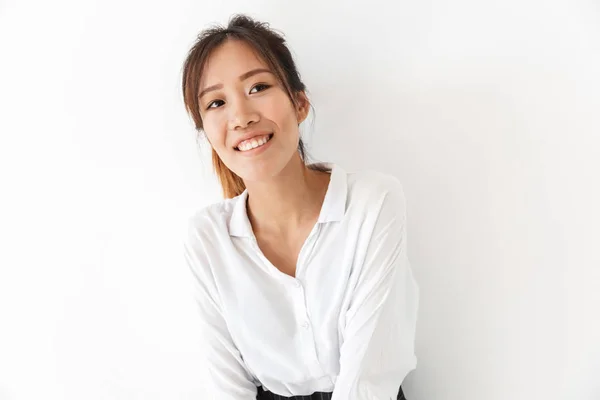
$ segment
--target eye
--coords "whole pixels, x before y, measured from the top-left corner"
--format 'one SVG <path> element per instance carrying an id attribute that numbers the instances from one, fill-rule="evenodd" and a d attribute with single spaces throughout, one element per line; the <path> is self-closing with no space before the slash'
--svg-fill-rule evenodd
<path id="1" fill-rule="evenodd" d="M 253 90 L 258 88 L 262 88 L 262 90 L 257 90 L 259 91 L 263 91 L 270 87 L 270 85 L 261 83 L 260 83 L 256 85 L 251 89 L 250 93 L 252 93 Z"/>
<path id="2" fill-rule="evenodd" d="M 206 108 L 207 110 L 212 108 L 216 108 L 218 107 L 214 107 L 212 106 L 218 103 L 223 103 L 223 101 L 221 100 L 216 100 L 211 102 L 210 102 Z"/>

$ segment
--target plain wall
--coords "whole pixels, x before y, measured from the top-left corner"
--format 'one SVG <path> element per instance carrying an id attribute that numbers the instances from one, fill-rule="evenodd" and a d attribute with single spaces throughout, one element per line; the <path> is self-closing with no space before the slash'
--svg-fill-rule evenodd
<path id="1" fill-rule="evenodd" d="M 421 290 L 417 343 L 418 367 L 403 382 L 408 400 L 600 399 L 600 225 L 598 176 L 600 171 L 600 6 L 594 1 L 553 0 L 368 2 L 316 1 L 60 1 L 2 1 L 0 7 L 0 400 L 41 399 L 205 399 L 206 370 L 200 358 L 199 327 L 182 246 L 186 218 L 195 210 L 220 199 L 220 190 L 211 172 L 206 141 L 197 145 L 192 122 L 184 112 L 180 88 L 182 62 L 197 33 L 209 23 L 225 23 L 233 12 L 246 12 L 285 32 L 317 113 L 301 128 L 316 160 L 337 162 L 349 171 L 368 168 L 390 172 L 402 180 L 408 201 L 408 252 Z"/>

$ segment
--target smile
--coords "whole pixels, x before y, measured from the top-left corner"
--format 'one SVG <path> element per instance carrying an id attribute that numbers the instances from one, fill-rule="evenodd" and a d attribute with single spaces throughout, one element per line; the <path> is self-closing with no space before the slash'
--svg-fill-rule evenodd
<path id="1" fill-rule="evenodd" d="M 235 148 L 237 151 L 244 152 L 250 151 L 263 146 L 271 140 L 273 133 L 268 135 L 260 136 L 242 142 Z"/>

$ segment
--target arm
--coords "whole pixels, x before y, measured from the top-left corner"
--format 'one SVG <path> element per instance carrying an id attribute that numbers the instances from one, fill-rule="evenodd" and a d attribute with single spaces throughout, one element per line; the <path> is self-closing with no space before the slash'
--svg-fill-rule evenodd
<path id="1" fill-rule="evenodd" d="M 184 244 L 184 251 L 186 262 L 192 273 L 193 289 L 201 318 L 203 346 L 205 357 L 211 380 L 210 387 L 215 399 L 222 400 L 255 400 L 257 395 L 257 387 L 252 381 L 251 375 L 246 368 L 241 356 L 231 337 L 224 318 L 217 289 L 205 252 L 198 228 L 190 224 L 187 239 Z"/>
<path id="2" fill-rule="evenodd" d="M 340 372 L 335 384 L 332 400 L 395 400 L 401 383 L 407 374 L 416 367 L 416 358 L 414 354 L 414 342 L 418 305 L 419 289 L 413 277 L 406 251 L 405 200 L 401 184 L 394 179 L 392 187 L 383 200 L 365 256 L 364 262 L 356 280 L 354 289 L 347 303 L 347 308 L 340 324 L 342 339 L 340 350 Z"/>

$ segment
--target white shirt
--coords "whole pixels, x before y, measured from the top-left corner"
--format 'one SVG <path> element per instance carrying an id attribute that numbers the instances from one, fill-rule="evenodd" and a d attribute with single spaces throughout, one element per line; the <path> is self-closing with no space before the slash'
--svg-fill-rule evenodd
<path id="1" fill-rule="evenodd" d="M 247 191 L 232 199 L 226 199 L 203 208 L 191 216 L 185 246 L 186 260 L 193 274 L 194 291 L 203 325 L 203 337 L 213 388 L 219 400 L 256 400 L 258 384 L 274 393 L 285 396 L 308 395 L 317 391 L 333 393 L 332 400 L 395 399 L 403 379 L 417 364 L 414 345 L 419 293 L 407 256 L 405 199 L 401 183 L 394 176 L 374 171 L 347 173 L 338 164 L 322 163 L 331 169 L 331 177 L 318 220 L 301 248 L 294 278 L 280 271 L 264 256 L 259 248 L 246 212 Z"/>

